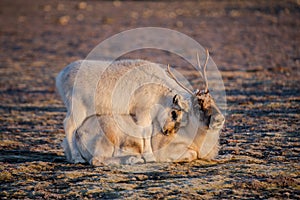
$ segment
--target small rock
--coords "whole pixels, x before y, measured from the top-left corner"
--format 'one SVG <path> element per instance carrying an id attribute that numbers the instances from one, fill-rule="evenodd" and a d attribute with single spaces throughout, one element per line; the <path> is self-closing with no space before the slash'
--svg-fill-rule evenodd
<path id="1" fill-rule="evenodd" d="M 67 16 L 63 16 L 59 18 L 59 24 L 63 25 L 67 25 L 69 23 L 70 19 L 70 17 L 66 15 Z"/>
<path id="2" fill-rule="evenodd" d="M 80 2 L 78 5 L 78 9 L 83 10 L 87 8 L 87 3 L 85 2 Z"/>

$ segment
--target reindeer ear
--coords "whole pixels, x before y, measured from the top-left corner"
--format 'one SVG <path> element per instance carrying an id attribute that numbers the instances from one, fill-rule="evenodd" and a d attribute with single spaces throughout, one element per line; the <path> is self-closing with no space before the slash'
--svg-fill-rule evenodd
<path id="1" fill-rule="evenodd" d="M 177 93 L 173 98 L 173 107 L 180 110 L 188 111 L 189 107 L 189 105 L 187 101 L 183 99 L 184 98 L 179 95 Z"/>
<path id="2" fill-rule="evenodd" d="M 178 105 L 179 100 L 179 96 L 176 94 L 173 98 L 173 104 Z"/>

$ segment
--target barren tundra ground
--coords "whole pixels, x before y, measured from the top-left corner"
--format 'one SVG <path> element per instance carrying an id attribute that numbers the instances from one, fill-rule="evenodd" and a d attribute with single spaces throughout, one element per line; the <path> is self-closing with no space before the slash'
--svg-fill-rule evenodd
<path id="1" fill-rule="evenodd" d="M 300 1 L 294 1 L 125 1 L 89 1 L 85 2 L 66 0 L 62 1 L 50 0 L 39 1 L 29 0 L 0 0 L 0 36 L 1 40 L 0 69 L 0 199 L 72 198 L 141 199 L 177 199 L 300 199 L 300 65 Z M 144 26 L 164 27 L 180 31 L 195 39 L 210 51 L 211 55 L 221 72 L 226 89 L 228 106 L 225 126 L 221 134 L 220 162 L 197 161 L 190 163 L 160 163 L 131 166 L 93 167 L 81 164 L 70 164 L 66 162 L 60 144 L 64 136 L 63 121 L 66 110 L 55 90 L 54 78 L 61 69 L 69 63 L 78 59 L 82 59 L 101 41 L 121 31 Z M 128 54 L 123 57 L 141 58 L 174 66 L 189 78 L 196 87 L 198 82 L 196 78 L 197 73 L 186 70 L 183 62 L 177 57 L 166 52 L 154 50 L 145 50 Z"/>

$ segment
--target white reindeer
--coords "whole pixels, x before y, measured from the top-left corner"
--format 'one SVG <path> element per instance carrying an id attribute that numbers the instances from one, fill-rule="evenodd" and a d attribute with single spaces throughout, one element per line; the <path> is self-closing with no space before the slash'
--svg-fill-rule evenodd
<path id="1" fill-rule="evenodd" d="M 67 115 L 64 121 L 66 136 L 63 142 L 64 151 L 68 161 L 76 163 L 81 162 L 88 162 L 93 165 L 110 164 L 129 164 L 151 162 L 170 162 L 191 161 L 197 159 L 212 159 L 217 155 L 219 146 L 219 133 L 225 121 L 223 116 L 209 93 L 206 75 L 206 68 L 209 57 L 207 50 L 207 57 L 201 74 L 205 83 L 205 90 L 192 92 L 175 78 L 169 67 L 158 64 L 142 60 L 125 60 L 112 62 L 102 61 L 80 61 L 72 63 L 60 72 L 56 79 L 56 86 L 67 108 Z M 201 67 L 197 54 L 198 66 Z"/>

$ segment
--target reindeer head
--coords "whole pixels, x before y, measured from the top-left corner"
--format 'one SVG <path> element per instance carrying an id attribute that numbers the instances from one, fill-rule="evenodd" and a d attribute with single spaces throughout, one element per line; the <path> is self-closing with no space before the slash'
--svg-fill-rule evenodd
<path id="1" fill-rule="evenodd" d="M 216 112 L 221 113 L 215 104 L 213 99 L 209 92 L 208 86 L 208 82 L 206 72 L 207 65 L 209 58 L 209 53 L 206 49 L 206 59 L 203 67 L 201 67 L 199 57 L 197 52 L 197 59 L 198 67 L 201 76 L 204 81 L 205 85 L 204 90 L 197 89 L 193 92 L 176 79 L 175 75 L 171 72 L 169 64 L 167 68 L 167 71 L 169 75 L 176 83 L 190 94 L 193 107 L 197 107 L 201 111 L 202 115 L 200 120 L 201 120 L 208 126 L 209 126 L 212 113 L 211 107 L 213 106 Z M 188 109 L 184 110 L 181 105 L 183 105 L 181 96 L 176 95 L 173 100 L 173 106 L 170 112 L 169 117 L 166 121 L 163 131 L 164 135 L 168 135 L 171 133 L 176 133 L 180 127 L 182 119 L 183 113 L 188 111 Z M 189 105 L 186 101 L 184 105 Z"/>

